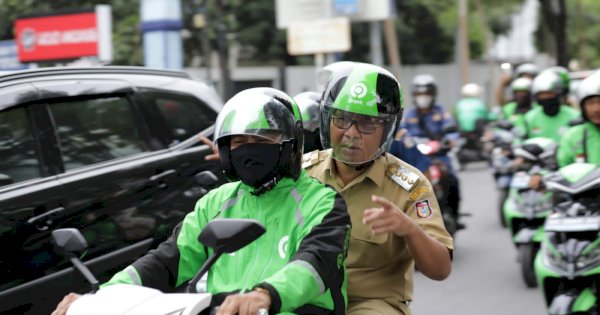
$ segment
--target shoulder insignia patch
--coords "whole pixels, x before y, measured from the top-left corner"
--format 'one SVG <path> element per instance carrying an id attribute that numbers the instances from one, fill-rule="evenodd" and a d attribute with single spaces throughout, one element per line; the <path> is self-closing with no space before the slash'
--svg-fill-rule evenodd
<path id="1" fill-rule="evenodd" d="M 435 121 L 440 121 L 442 120 L 442 116 L 438 113 L 436 113 L 432 116 L 432 120 Z"/>
<path id="2" fill-rule="evenodd" d="M 307 153 L 306 152 L 303 156 L 302 163 L 302 168 L 305 169 L 315 165 L 324 160 L 326 156 L 326 154 L 320 154 L 322 153 L 318 150 L 314 150 L 314 151 Z"/>
<path id="3" fill-rule="evenodd" d="M 409 200 L 417 200 L 421 195 L 429 192 L 430 191 L 427 187 L 423 186 L 414 190 L 409 196 Z"/>
<path id="4" fill-rule="evenodd" d="M 432 213 L 432 210 L 429 204 L 429 201 L 425 199 L 426 200 L 421 200 L 416 202 L 415 204 L 415 208 L 417 216 L 421 218 L 425 219 L 430 217 Z"/>
<path id="5" fill-rule="evenodd" d="M 396 163 L 392 163 L 388 165 L 386 171 L 386 175 L 392 179 L 396 183 L 403 188 L 408 191 L 410 191 L 414 185 L 418 182 L 419 178 L 418 174 Z"/>
<path id="6" fill-rule="evenodd" d="M 408 122 L 411 123 L 418 123 L 418 118 L 416 117 L 410 117 L 409 119 L 408 117 Z"/>

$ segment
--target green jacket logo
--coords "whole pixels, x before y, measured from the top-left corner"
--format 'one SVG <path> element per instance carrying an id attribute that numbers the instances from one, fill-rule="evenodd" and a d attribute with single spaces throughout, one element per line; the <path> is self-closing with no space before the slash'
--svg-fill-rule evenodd
<path id="1" fill-rule="evenodd" d="M 288 251 L 289 236 L 285 236 L 281 238 L 278 245 L 278 249 L 279 255 L 282 259 L 286 259 L 286 258 Z"/>

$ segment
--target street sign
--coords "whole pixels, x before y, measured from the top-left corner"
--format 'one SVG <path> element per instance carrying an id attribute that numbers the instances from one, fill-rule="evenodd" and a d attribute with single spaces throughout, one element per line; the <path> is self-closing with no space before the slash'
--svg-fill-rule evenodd
<path id="1" fill-rule="evenodd" d="M 73 59 L 90 56 L 96 56 L 101 60 L 109 62 L 112 58 L 111 21 L 110 5 L 97 5 L 94 10 L 75 13 L 56 15 L 46 15 L 16 19 L 14 26 L 18 48 L 18 57 L 21 62 L 28 62 Z"/>
<path id="2" fill-rule="evenodd" d="M 283 29 L 295 22 L 303 22 L 345 16 L 349 18 L 352 22 L 371 21 L 379 21 L 391 18 L 395 15 L 395 0 L 276 0 L 276 23 L 278 28 Z"/>
<path id="3" fill-rule="evenodd" d="M 350 50 L 351 46 L 350 23 L 349 19 L 343 17 L 329 19 L 315 20 L 304 22 L 295 22 L 289 25 L 287 33 L 287 43 L 288 53 L 292 55 L 301 55 L 325 53 L 342 52 Z"/>

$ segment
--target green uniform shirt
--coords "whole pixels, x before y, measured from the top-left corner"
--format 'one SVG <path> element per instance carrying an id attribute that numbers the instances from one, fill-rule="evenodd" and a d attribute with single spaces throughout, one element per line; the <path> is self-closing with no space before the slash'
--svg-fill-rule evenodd
<path id="1" fill-rule="evenodd" d="M 538 106 L 532 109 L 525 115 L 524 122 L 525 126 L 523 131 L 525 135 L 525 138 L 544 137 L 552 139 L 559 142 L 561 138 L 569 128 L 569 122 L 574 119 L 580 117 L 580 113 L 576 110 L 566 105 L 562 105 L 557 115 L 553 116 L 549 116 L 544 113 L 542 106 Z"/>
<path id="2" fill-rule="evenodd" d="M 557 153 L 557 158 L 559 166 L 562 167 L 574 163 L 580 163 L 585 162 L 600 165 L 600 131 L 597 126 L 590 122 L 585 122 L 584 124 L 575 126 L 569 129 L 565 135 L 560 141 Z"/>
<path id="3" fill-rule="evenodd" d="M 391 233 L 376 235 L 371 234 L 371 227 L 362 223 L 364 210 L 376 206 L 371 200 L 371 195 L 379 195 L 388 199 L 415 221 L 425 232 L 442 243 L 449 249 L 453 248 L 452 238 L 444 227 L 441 211 L 431 185 L 424 175 L 415 168 L 390 154 L 386 154 L 376 159 L 368 169 L 351 182 L 345 185 L 338 176 L 334 166 L 334 161 L 330 155 L 330 150 L 325 151 L 315 151 L 305 154 L 303 166 L 307 169 L 308 174 L 333 187 L 341 193 L 346 201 L 352 222 L 352 229 L 347 263 L 348 279 L 349 314 L 411 314 L 406 302 L 412 301 L 414 260 L 404 239 Z"/>
<path id="4" fill-rule="evenodd" d="M 334 310 L 334 294 L 342 298 L 341 308 L 345 308 L 346 296 L 345 259 L 350 222 L 345 203 L 339 193 L 308 176 L 303 170 L 297 181 L 285 177 L 271 190 L 257 196 L 253 194 L 254 189 L 240 182 L 229 183 L 211 191 L 197 202 L 195 210 L 188 214 L 169 239 L 122 271 L 116 274 L 106 285 L 117 283 L 133 283 L 164 290 L 182 285 L 193 277 L 212 251 L 197 241 L 198 235 L 205 225 L 214 218 L 245 218 L 258 220 L 265 226 L 266 232 L 254 242 L 232 254 L 223 254 L 209 271 L 207 285 L 208 292 L 215 294 L 249 290 L 258 285 L 268 289 L 272 298 L 271 313 L 296 311 L 303 306 L 310 305 L 329 310 Z M 344 313 L 344 309 L 335 312 Z"/>
<path id="5" fill-rule="evenodd" d="M 487 108 L 484 102 L 480 99 L 470 97 L 472 98 L 464 98 L 458 101 L 455 107 L 454 115 L 459 125 L 461 131 L 466 132 L 472 132 L 476 130 L 478 120 L 479 121 L 487 121 L 488 117 L 488 113 Z"/>

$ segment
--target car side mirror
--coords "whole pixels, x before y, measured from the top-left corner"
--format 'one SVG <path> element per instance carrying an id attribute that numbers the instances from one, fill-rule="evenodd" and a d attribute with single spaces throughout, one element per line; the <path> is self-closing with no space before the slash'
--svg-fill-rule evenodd
<path id="1" fill-rule="evenodd" d="M 87 242 L 78 229 L 72 228 L 67 228 L 63 229 L 58 229 L 53 231 L 51 235 L 52 237 L 52 242 L 61 254 L 67 257 L 71 262 L 76 270 L 81 273 L 91 286 L 92 292 L 96 292 L 99 287 L 99 283 L 88 267 L 83 264 L 79 258 L 84 253 L 87 248 Z"/>

